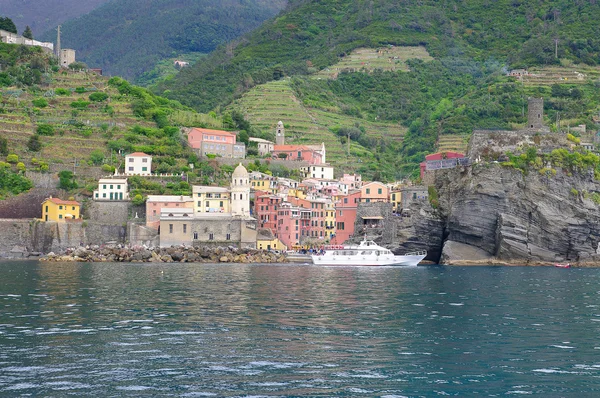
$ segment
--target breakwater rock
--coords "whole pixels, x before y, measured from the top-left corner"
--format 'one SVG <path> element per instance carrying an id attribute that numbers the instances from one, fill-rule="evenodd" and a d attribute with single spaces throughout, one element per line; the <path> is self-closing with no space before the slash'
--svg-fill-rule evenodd
<path id="1" fill-rule="evenodd" d="M 183 262 L 204 263 L 283 263 L 287 262 L 286 256 L 262 250 L 242 249 L 231 247 L 218 247 L 214 248 L 202 247 L 190 247 L 186 246 L 162 248 L 130 247 L 119 245 L 113 246 L 90 246 L 68 249 L 62 254 L 50 253 L 40 259 L 41 261 L 56 262 L 130 262 L 179 263 Z"/>

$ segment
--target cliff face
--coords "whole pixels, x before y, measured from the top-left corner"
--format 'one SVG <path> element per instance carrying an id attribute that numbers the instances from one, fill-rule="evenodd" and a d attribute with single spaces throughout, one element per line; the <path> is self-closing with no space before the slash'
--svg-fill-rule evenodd
<path id="1" fill-rule="evenodd" d="M 600 241 L 600 207 L 590 199 L 592 194 L 600 191 L 600 184 L 594 181 L 593 175 L 579 175 L 569 176 L 559 170 L 556 176 L 547 177 L 534 170 L 525 175 L 521 171 L 496 164 L 478 164 L 470 168 L 459 168 L 435 175 L 440 202 L 440 218 L 444 220 L 446 237 L 441 262 L 454 263 L 472 259 L 473 249 L 479 249 L 480 258 L 475 260 L 484 260 L 485 254 L 489 255 L 491 263 L 495 260 L 518 263 L 568 261 L 592 262 L 600 259 L 596 254 Z"/>

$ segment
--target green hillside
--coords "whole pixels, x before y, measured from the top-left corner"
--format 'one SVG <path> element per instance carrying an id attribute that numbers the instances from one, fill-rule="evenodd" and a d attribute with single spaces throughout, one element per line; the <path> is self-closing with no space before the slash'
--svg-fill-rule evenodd
<path id="1" fill-rule="evenodd" d="M 285 109 L 268 114 L 275 105 L 271 99 L 254 98 L 265 83 L 289 78 L 294 97 L 304 112 L 310 115 L 297 129 L 299 141 L 314 136 L 306 123 L 315 125 L 334 134 L 338 125 L 381 123 L 402 126 L 406 133 L 393 158 L 388 157 L 377 159 L 384 169 L 395 169 L 395 175 L 385 175 L 388 180 L 416 173 L 418 163 L 428 153 L 437 150 L 463 150 L 473 128 L 510 128 L 525 125 L 523 107 L 528 96 L 543 96 L 546 100 L 548 124 L 555 120 L 558 112 L 571 123 L 587 124 L 589 128 L 594 128 L 592 117 L 598 110 L 598 74 L 589 72 L 584 80 L 573 80 L 579 69 L 593 71 L 600 60 L 600 40 L 595 33 L 595 16 L 600 15 L 600 4 L 596 2 L 573 2 L 565 0 L 539 0 L 531 2 L 508 0 L 486 1 L 482 0 L 408 1 L 402 2 L 333 0 L 328 2 L 310 1 L 293 1 L 286 11 L 248 35 L 235 46 L 217 50 L 193 67 L 183 71 L 174 78 L 158 85 L 156 91 L 203 112 L 240 104 L 250 122 L 270 129 L 277 118 L 285 119 Z M 531 69 L 562 68 L 564 77 L 549 76 L 520 81 L 506 75 L 510 69 L 523 67 Z M 346 123 L 328 122 L 318 114 L 343 118 Z M 378 141 L 370 141 L 363 146 L 371 152 L 377 152 Z M 398 142 L 383 132 L 387 142 Z"/>
<path id="2" fill-rule="evenodd" d="M 220 45 L 232 40 L 260 25 L 264 20 L 273 16 L 286 4 L 284 0 L 113 0 L 76 19 L 65 22 L 62 26 L 62 47 L 75 49 L 79 60 L 95 68 L 102 68 L 106 74 L 122 76 L 129 79 L 137 78 L 145 72 L 151 71 L 159 61 L 181 56 L 184 60 L 194 61 L 199 53 L 209 53 Z M 56 33 L 53 29 L 39 36 L 47 40 L 55 40 Z M 145 77 L 143 83 L 151 82 L 151 78 Z M 187 58 L 185 54 L 194 54 Z"/>

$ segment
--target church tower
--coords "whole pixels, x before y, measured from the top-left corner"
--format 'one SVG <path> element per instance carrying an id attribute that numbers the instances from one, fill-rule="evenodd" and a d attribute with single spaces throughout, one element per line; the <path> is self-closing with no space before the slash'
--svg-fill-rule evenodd
<path id="1" fill-rule="evenodd" d="M 276 145 L 284 145 L 285 143 L 285 130 L 282 121 L 279 121 L 277 125 L 276 132 Z"/>
<path id="2" fill-rule="evenodd" d="M 544 113 L 544 103 L 543 98 L 528 98 L 528 123 L 527 128 L 532 129 L 536 129 L 540 130 L 545 128 L 543 119 Z"/>
<path id="3" fill-rule="evenodd" d="M 231 190 L 231 213 L 235 216 L 250 216 L 250 189 L 249 174 L 246 168 L 240 163 L 235 169 L 232 175 Z"/>

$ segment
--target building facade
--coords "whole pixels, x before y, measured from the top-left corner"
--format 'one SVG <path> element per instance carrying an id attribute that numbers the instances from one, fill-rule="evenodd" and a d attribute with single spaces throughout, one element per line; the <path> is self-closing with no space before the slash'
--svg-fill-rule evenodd
<path id="1" fill-rule="evenodd" d="M 107 200 L 110 201 L 127 201 L 130 199 L 128 189 L 128 183 L 126 178 L 122 179 L 116 179 L 108 178 L 106 179 L 100 179 L 98 185 L 98 189 L 93 192 L 93 196 L 94 200 L 101 201 Z"/>
<path id="2" fill-rule="evenodd" d="M 194 149 L 196 149 L 200 156 L 214 155 L 227 158 L 245 158 L 246 152 L 246 148 L 244 143 L 237 143 L 237 134 L 225 131 L 200 128 L 193 128 L 188 134 L 188 144 Z"/>
<path id="3" fill-rule="evenodd" d="M 42 221 L 46 221 L 65 222 L 69 220 L 75 220 L 80 219 L 80 203 L 76 201 L 66 200 L 62 200 L 57 198 L 49 197 L 42 204 Z"/>
<path id="4" fill-rule="evenodd" d="M 165 195 L 148 195 L 146 202 L 146 226 L 155 230 L 159 230 L 160 221 L 163 210 L 166 211 L 182 209 L 190 209 L 194 213 L 194 199 L 189 196 Z"/>
<path id="5" fill-rule="evenodd" d="M 125 175 L 132 175 L 147 176 L 151 175 L 152 165 L 152 156 L 149 155 L 142 152 L 135 152 L 125 156 Z"/>

